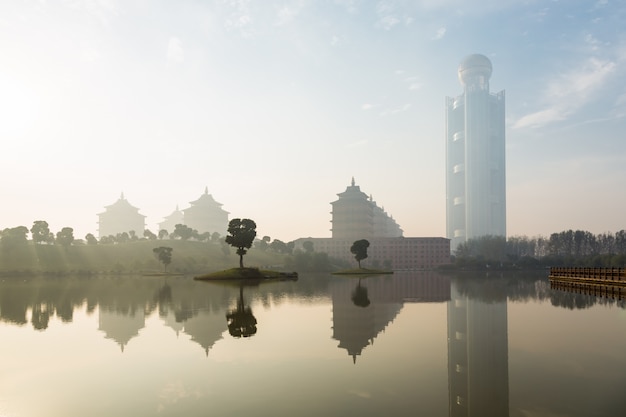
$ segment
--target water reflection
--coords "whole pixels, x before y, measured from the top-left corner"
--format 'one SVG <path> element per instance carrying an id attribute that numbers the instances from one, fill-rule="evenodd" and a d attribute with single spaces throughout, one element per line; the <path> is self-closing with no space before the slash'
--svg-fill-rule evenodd
<path id="1" fill-rule="evenodd" d="M 244 303 L 243 292 L 244 284 L 240 284 L 239 291 L 240 296 L 237 302 L 236 309 L 228 312 L 226 316 L 228 328 L 230 335 L 237 338 L 242 337 L 250 337 L 257 333 L 257 320 L 253 314 L 250 306 L 245 306 Z"/>
<path id="2" fill-rule="evenodd" d="M 357 286 L 354 290 L 351 298 L 355 306 L 364 307 L 369 306 L 371 302 L 368 296 L 368 292 L 367 287 L 363 286 L 361 282 L 361 278 L 359 278 Z"/>
<path id="3" fill-rule="evenodd" d="M 139 335 L 139 331 L 145 327 L 145 312 L 141 310 L 129 312 L 123 312 L 117 311 L 113 308 L 100 307 L 99 311 L 98 330 L 105 332 L 105 338 L 114 340 L 120 347 L 123 353 L 125 347 L 132 338 Z"/>
<path id="4" fill-rule="evenodd" d="M 448 278 L 432 272 L 420 273 L 397 273 L 393 275 L 374 276 L 363 278 L 340 277 L 331 284 L 330 293 L 332 300 L 333 322 L 333 331 L 332 338 L 340 342 L 338 347 L 347 351 L 348 355 L 352 357 L 354 363 L 368 345 L 372 345 L 377 336 L 392 322 L 402 309 L 404 303 L 427 302 L 446 302 L 450 297 L 450 282 Z"/>
<path id="5" fill-rule="evenodd" d="M 509 416 L 507 306 L 506 292 L 501 291 L 498 281 L 482 282 L 482 298 L 472 296 L 470 292 L 462 292 L 459 288 L 466 288 L 469 282 L 454 280 L 451 286 L 451 299 L 448 305 L 448 372 L 450 417 L 465 416 L 498 417 Z"/>
<path id="6" fill-rule="evenodd" d="M 624 311 L 605 308 L 582 311 L 598 304 L 626 307 L 622 301 L 552 289 L 545 275 L 458 276 L 452 277 L 426 272 L 360 278 L 304 275 L 298 282 L 282 282 L 249 287 L 201 283 L 186 278 L 148 279 L 142 277 L 0 280 L 0 329 L 5 352 L 15 358 L 16 366 L 1 368 L 0 392 L 8 391 L 10 371 L 29 374 L 34 356 L 53 362 L 62 352 L 52 349 L 44 354 L 19 357 L 17 336 L 36 337 L 50 344 L 67 344 L 67 357 L 88 354 L 90 346 L 99 352 L 79 363 L 98 363 L 93 358 L 106 358 L 105 364 L 118 368 L 125 379 L 137 378 L 138 386 L 161 383 L 144 392 L 145 399 L 164 386 L 178 386 L 177 377 L 194 392 L 218 392 L 225 397 L 230 376 L 244 357 L 253 382 L 244 388 L 258 388 L 259 377 L 272 368 L 273 384 L 283 384 L 280 395 L 308 398 L 325 396 L 345 405 L 345 415 L 355 406 L 372 412 L 361 415 L 385 415 L 381 410 L 396 400 L 406 407 L 394 415 L 503 416 L 545 415 L 536 410 L 549 410 L 552 415 L 583 416 L 592 414 L 570 410 L 587 404 L 578 394 L 594 386 L 595 398 L 613 402 L 611 412 L 597 415 L 622 415 L 612 411 L 624 409 L 619 389 L 624 383 L 623 336 Z M 319 387 L 312 381 L 307 389 L 324 391 L 289 390 L 292 379 L 305 374 L 334 381 Z M 418 413 L 414 408 L 428 387 L 440 399 L 427 405 L 437 412 Z M 217 400 L 207 394 L 206 399 L 187 395 L 186 400 L 203 406 L 232 403 L 233 398 Z M 92 327 L 96 343 L 84 346 L 88 337 L 60 322 Z M 35 380 L 47 382 L 74 366 L 73 360 Z M 113 389 L 113 382 L 93 389 L 75 387 L 88 397 L 101 388 Z M 161 380 L 145 377 L 160 368 Z M 283 338 L 285 326 L 294 326 L 289 338 Z M 22 401 L 3 392 L 0 400 Z M 256 401 L 276 391 L 268 388 Z M 536 326 L 527 315 L 541 318 Z M 159 360 L 140 361 L 146 354 Z M 308 319 L 306 328 L 297 325 L 304 318 Z M 245 414 L 255 415 L 251 404 Z M 579 341 L 583 332 L 590 342 Z M 245 342 L 236 339 L 256 335 Z M 255 349 L 255 355 L 248 356 L 248 349 Z M 309 409 L 302 415 L 317 415 Z M 174 367 L 181 372 L 172 377 Z M 432 389 L 433 380 L 440 382 Z"/>

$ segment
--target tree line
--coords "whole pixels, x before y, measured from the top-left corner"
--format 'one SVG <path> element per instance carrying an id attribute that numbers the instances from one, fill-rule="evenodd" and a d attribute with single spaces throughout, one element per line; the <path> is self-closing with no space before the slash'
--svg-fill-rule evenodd
<path id="1" fill-rule="evenodd" d="M 467 241 L 459 245 L 454 254 L 454 264 L 462 266 L 480 265 L 484 263 L 515 266 L 569 266 L 592 267 L 623 267 L 626 263 L 626 230 L 621 230 L 615 233 L 608 232 L 597 234 L 582 230 L 570 230 L 550 234 L 548 238 L 541 236 L 534 237 L 520 236 L 512 236 L 507 239 L 501 236 L 485 236 Z"/>
<path id="2" fill-rule="evenodd" d="M 91 232 L 82 239 L 76 239 L 72 228 L 64 227 L 57 233 L 52 232 L 47 222 L 42 220 L 35 221 L 29 230 L 26 225 L 0 230 L 0 269 L 3 274 L 36 272 L 61 273 L 65 271 L 87 272 L 129 273 L 155 269 L 160 264 L 165 273 L 173 266 L 173 272 L 204 272 L 207 267 L 223 265 L 231 253 L 231 246 L 235 248 L 241 264 L 243 255 L 251 247 L 255 249 L 255 260 L 265 259 L 260 265 L 281 265 L 301 271 L 331 271 L 342 262 L 328 258 L 327 254 L 314 252 L 312 242 L 305 243 L 305 251 L 295 250 L 295 242 L 285 242 L 265 236 L 259 239 L 256 235 L 254 222 L 248 219 L 233 219 L 229 225 L 229 231 L 232 241 L 227 241 L 228 236 L 221 236 L 219 232 L 201 233 L 185 225 L 177 224 L 172 232 L 161 230 L 158 235 L 146 229 L 141 237 L 133 230 L 97 239 Z M 239 242 L 239 237 L 244 237 L 245 242 Z M 144 253 L 146 244 L 151 249 Z M 137 242 L 131 246 L 125 245 Z"/>

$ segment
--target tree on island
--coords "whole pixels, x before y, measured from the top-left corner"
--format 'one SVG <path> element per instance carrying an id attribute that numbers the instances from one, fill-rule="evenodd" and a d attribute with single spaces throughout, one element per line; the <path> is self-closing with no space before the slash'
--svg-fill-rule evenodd
<path id="1" fill-rule="evenodd" d="M 238 249 L 236 253 L 240 256 L 240 268 L 243 268 L 243 255 L 247 254 L 247 250 L 251 247 L 255 237 L 256 237 L 256 224 L 253 220 L 247 219 L 237 219 L 239 218 L 230 220 L 227 230 L 228 234 L 225 239 L 225 242 Z"/>
<path id="2" fill-rule="evenodd" d="M 154 248 L 153 251 L 158 260 L 164 265 L 164 272 L 167 272 L 167 266 L 171 263 L 172 257 L 173 248 L 169 247 L 157 247 L 159 248 Z"/>
<path id="3" fill-rule="evenodd" d="M 365 259 L 368 257 L 367 253 L 367 249 L 370 244 L 368 240 L 362 239 L 363 240 L 358 240 L 354 242 L 350 249 L 351 253 L 355 255 L 355 259 L 357 260 L 359 269 L 361 268 L 361 263 L 360 265 L 361 260 Z"/>

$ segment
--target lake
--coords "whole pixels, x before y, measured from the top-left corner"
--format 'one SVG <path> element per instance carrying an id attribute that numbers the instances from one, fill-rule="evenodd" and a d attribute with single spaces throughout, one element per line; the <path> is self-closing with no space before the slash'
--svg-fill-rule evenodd
<path id="1" fill-rule="evenodd" d="M 317 274 L 301 275 L 299 280 L 248 286 L 199 282 L 187 277 L 0 278 L 0 417 L 93 416 L 442 416 L 517 417 L 626 416 L 626 301 L 551 289 L 545 273 L 499 273 L 467 275 L 443 275 L 433 272 L 398 272 L 390 276 L 358 278 Z"/>

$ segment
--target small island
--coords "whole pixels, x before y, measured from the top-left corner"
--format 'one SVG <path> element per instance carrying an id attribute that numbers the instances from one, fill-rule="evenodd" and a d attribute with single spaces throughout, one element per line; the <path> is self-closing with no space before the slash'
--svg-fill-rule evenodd
<path id="1" fill-rule="evenodd" d="M 361 276 L 366 275 L 370 275 L 393 274 L 393 271 L 390 271 L 374 269 L 362 268 L 360 262 L 368 257 L 367 250 L 370 244 L 366 239 L 362 239 L 354 242 L 349 250 L 353 253 L 358 264 L 358 268 L 354 269 L 343 270 L 331 273 L 334 275 L 356 275 Z"/>
<path id="2" fill-rule="evenodd" d="M 333 275 L 376 275 L 389 274 L 393 274 L 393 271 L 373 269 L 363 268 L 354 268 L 356 269 L 351 269 L 332 272 Z"/>
<path id="3" fill-rule="evenodd" d="M 297 272 L 282 272 L 270 270 L 266 270 L 250 267 L 243 268 L 233 268 L 193 277 L 196 280 L 271 280 L 297 280 L 298 276 Z"/>
<path id="4" fill-rule="evenodd" d="M 298 276 L 297 272 L 282 272 L 270 270 L 263 270 L 253 267 L 244 267 L 243 262 L 243 257 L 251 246 L 256 236 L 256 223 L 250 219 L 237 219 L 229 221 L 228 232 L 225 241 L 229 244 L 237 249 L 237 253 L 240 257 L 239 268 L 235 268 L 209 273 L 194 277 L 195 280 L 215 280 L 219 281 L 230 280 L 253 280 L 257 281 L 292 280 L 297 280 Z"/>

